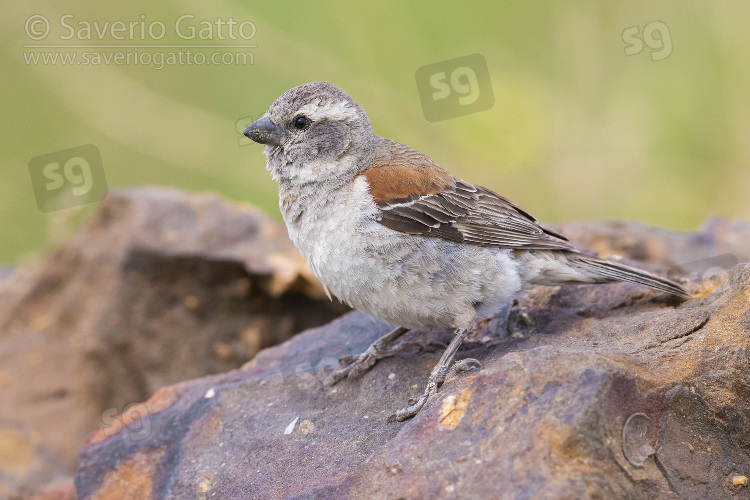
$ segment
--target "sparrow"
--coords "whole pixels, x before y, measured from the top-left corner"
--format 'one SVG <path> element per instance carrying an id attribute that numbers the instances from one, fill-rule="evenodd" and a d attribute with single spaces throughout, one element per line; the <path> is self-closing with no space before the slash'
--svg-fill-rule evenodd
<path id="1" fill-rule="evenodd" d="M 451 328 L 456 333 L 429 377 L 423 394 L 390 417 L 400 421 L 415 415 L 453 373 L 467 368 L 477 360 L 452 361 L 460 345 L 478 321 L 492 316 L 513 298 L 537 285 L 592 284 L 628 281 L 687 299 L 692 295 L 680 284 L 618 262 L 594 257 L 575 249 L 566 237 L 540 225 L 532 215 L 493 191 L 455 177 L 423 153 L 374 133 L 366 111 L 341 89 L 328 82 L 312 82 L 292 88 L 271 104 L 264 116 L 248 126 L 242 134 L 263 145 L 268 169 L 279 186 L 279 206 L 290 237 L 327 291 L 354 308 L 399 327 L 377 340 L 362 355 L 342 359 L 342 364 L 324 381 L 329 384 L 361 374 L 382 357 L 394 355 L 390 345 L 410 329 Z"/>

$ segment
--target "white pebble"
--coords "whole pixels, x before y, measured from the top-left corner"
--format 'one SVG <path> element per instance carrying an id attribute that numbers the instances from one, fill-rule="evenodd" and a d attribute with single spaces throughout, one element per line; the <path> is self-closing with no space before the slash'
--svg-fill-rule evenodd
<path id="1" fill-rule="evenodd" d="M 288 435 L 292 433 L 300 417 L 296 417 L 286 428 L 284 432 L 285 435 Z"/>

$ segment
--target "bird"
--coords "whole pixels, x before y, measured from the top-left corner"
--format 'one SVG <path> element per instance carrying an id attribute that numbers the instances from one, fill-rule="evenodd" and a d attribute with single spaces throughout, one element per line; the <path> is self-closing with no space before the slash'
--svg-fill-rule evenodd
<path id="1" fill-rule="evenodd" d="M 306 83 L 289 89 L 271 104 L 263 116 L 246 127 L 242 134 L 265 147 L 266 167 L 279 187 L 279 207 L 290 237 L 326 291 L 352 307 L 398 327 L 377 340 L 359 356 L 346 357 L 325 381 L 327 385 L 358 376 L 384 357 L 393 355 L 394 342 L 408 331 L 439 327 L 453 330 L 454 335 L 428 379 L 422 394 L 389 417 L 400 422 L 416 415 L 451 375 L 479 362 L 471 359 L 453 362 L 458 348 L 479 321 L 493 316 L 515 297 L 527 292 L 536 285 L 595 284 L 628 281 L 686 299 L 693 297 L 687 289 L 678 283 L 616 261 L 600 259 L 575 248 L 566 237 L 541 225 L 533 216 L 498 193 L 453 176 L 431 158 L 403 144 L 376 134 L 364 108 L 334 84 L 325 81 Z"/>

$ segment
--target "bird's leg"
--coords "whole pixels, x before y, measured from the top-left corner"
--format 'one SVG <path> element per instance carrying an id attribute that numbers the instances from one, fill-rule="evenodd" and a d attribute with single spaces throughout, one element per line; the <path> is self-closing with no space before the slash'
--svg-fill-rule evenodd
<path id="1" fill-rule="evenodd" d="M 474 363 L 479 364 L 477 360 L 471 359 L 467 359 L 456 362 L 451 369 L 452 361 L 459 347 L 466 337 L 471 328 L 467 328 L 458 330 L 455 336 L 443 354 L 438 364 L 434 367 L 428 380 L 426 388 L 422 395 L 415 401 L 410 400 L 410 405 L 398 411 L 388 419 L 393 420 L 402 421 L 417 414 L 427 401 L 431 397 L 436 393 L 438 388 L 445 380 L 459 371 L 465 370 L 469 365 Z"/>
<path id="2" fill-rule="evenodd" d="M 358 356 L 348 356 L 342 357 L 339 361 L 343 365 L 333 371 L 324 381 L 324 385 L 333 385 L 344 378 L 355 378 L 367 370 L 375 364 L 377 360 L 395 355 L 400 349 L 396 346 L 388 346 L 394 341 L 409 331 L 409 329 L 403 327 L 399 327 L 378 339 L 369 346 L 368 349 Z"/>

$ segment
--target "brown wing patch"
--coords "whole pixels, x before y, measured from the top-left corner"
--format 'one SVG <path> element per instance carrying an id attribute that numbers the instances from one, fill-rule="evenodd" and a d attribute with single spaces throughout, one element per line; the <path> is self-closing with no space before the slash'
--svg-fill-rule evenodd
<path id="1" fill-rule="evenodd" d="M 371 194 L 377 204 L 381 204 L 390 200 L 407 198 L 411 196 L 421 196 L 439 193 L 455 186 L 455 182 L 451 175 L 427 157 L 395 141 L 388 141 L 380 145 L 377 152 L 373 167 L 362 173 L 369 185 Z"/>
<path id="2" fill-rule="evenodd" d="M 370 192 L 380 209 L 379 223 L 397 232 L 440 238 L 446 240 L 484 246 L 518 249 L 543 249 L 574 250 L 566 238 L 539 225 L 535 218 L 505 198 L 485 188 L 454 178 L 429 158 L 401 144 L 383 139 L 379 145 L 373 167 L 363 173 L 369 184 Z"/>
<path id="3" fill-rule="evenodd" d="M 407 167 L 403 165 L 386 165 L 368 170 L 363 173 L 370 187 L 370 193 L 376 203 L 380 204 L 393 199 L 407 198 L 411 195 L 422 195 L 435 194 L 452 187 L 452 179 L 440 175 L 432 169 Z"/>

